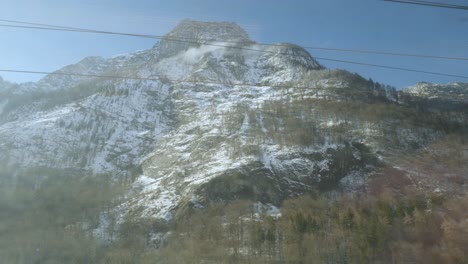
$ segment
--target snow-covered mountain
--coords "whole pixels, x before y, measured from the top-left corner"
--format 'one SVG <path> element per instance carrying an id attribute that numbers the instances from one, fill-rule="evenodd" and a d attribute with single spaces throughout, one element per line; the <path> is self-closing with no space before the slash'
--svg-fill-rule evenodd
<path id="1" fill-rule="evenodd" d="M 415 124 L 401 119 L 401 113 L 411 114 L 407 108 L 381 97 L 372 82 L 346 71 L 325 69 L 305 50 L 294 44 L 260 45 L 251 40 L 243 29 L 232 23 L 213 23 L 185 20 L 151 49 L 111 58 L 91 57 L 59 70 L 36 83 L 23 85 L 0 84 L 0 159 L 2 166 L 30 170 L 37 168 L 79 171 L 85 175 L 111 174 L 116 178 L 132 176 L 135 180 L 128 199 L 118 208 L 123 215 L 131 211 L 133 215 L 168 220 L 190 207 L 202 205 L 210 201 L 246 198 L 277 205 L 287 196 L 319 189 L 354 189 L 365 184 L 367 174 L 386 161 L 387 157 L 421 146 L 447 133 L 428 123 Z M 112 78 L 123 75 L 130 78 Z"/>

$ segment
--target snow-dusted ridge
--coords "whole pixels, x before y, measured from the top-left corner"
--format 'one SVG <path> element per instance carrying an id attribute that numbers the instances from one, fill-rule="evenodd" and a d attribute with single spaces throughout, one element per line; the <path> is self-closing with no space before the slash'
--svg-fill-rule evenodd
<path id="1" fill-rule="evenodd" d="M 468 102 L 468 84 L 464 83 L 435 84 L 423 82 L 420 82 L 413 86 L 407 88 L 402 91 L 412 95 L 432 99 L 436 98 L 452 100 L 463 101 Z"/>

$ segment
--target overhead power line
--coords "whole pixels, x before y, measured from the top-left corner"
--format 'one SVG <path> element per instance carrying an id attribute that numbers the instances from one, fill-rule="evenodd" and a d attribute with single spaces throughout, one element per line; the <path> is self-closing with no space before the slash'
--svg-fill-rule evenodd
<path id="1" fill-rule="evenodd" d="M 435 72 L 422 70 L 411 69 L 407 68 L 390 66 L 375 64 L 359 62 L 349 61 L 345 60 L 331 59 L 329 58 L 313 57 L 319 60 L 322 60 L 336 62 L 365 66 L 374 67 L 404 71 L 420 73 L 428 74 L 433 75 L 443 76 L 459 78 L 468 79 L 468 76 L 456 75 L 444 73 Z"/>
<path id="2" fill-rule="evenodd" d="M 123 79 L 140 80 L 159 81 L 162 79 L 158 78 L 154 78 L 134 77 L 128 76 L 106 75 L 87 74 L 73 73 L 61 72 L 55 71 L 57 72 L 37 71 L 26 70 L 4 69 L 0 69 L 0 72 L 19 73 L 31 74 L 52 75 L 70 76 L 87 77 L 97 78 L 118 79 Z"/>
<path id="3" fill-rule="evenodd" d="M 225 47 L 224 45 L 219 45 L 212 42 L 239 43 L 236 41 L 223 40 L 201 39 L 178 38 L 159 35 L 141 34 L 109 31 L 90 29 L 55 25 L 29 22 L 14 20 L 10 20 L 0 19 L 0 22 L 14 23 L 18 24 L 29 25 L 29 26 L 16 25 L 0 24 L 0 27 L 20 28 L 29 29 L 59 31 L 73 32 L 90 33 L 127 36 L 161 40 L 162 39 L 166 40 L 191 43 Z M 460 57 L 441 56 L 420 54 L 403 53 L 382 51 L 377 51 L 353 49 L 332 48 L 312 46 L 300 46 L 303 48 L 309 50 L 317 50 L 332 51 L 350 53 L 370 54 L 381 55 L 407 57 L 414 57 L 434 59 L 468 61 L 468 58 Z M 269 46 L 284 46 L 284 44 L 255 43 L 256 45 Z M 260 52 L 265 52 L 264 50 L 248 49 Z M 235 47 L 239 49 L 243 47 Z M 205 43 L 210 42 L 212 43 Z"/>
<path id="4" fill-rule="evenodd" d="M 247 83 L 236 83 L 205 81 L 173 80 L 173 79 L 154 77 L 153 78 L 147 77 L 128 76 L 110 75 L 86 74 L 74 73 L 70 73 L 57 71 L 53 72 L 43 71 L 21 70 L 15 69 L 0 69 L 0 72 L 2 72 L 32 74 L 53 75 L 72 76 L 84 77 L 97 78 L 131 80 L 163 81 L 167 80 L 172 82 L 179 83 L 194 83 L 209 84 L 228 85 L 243 86 L 262 87 L 285 88 L 311 88 L 309 87 L 305 87 L 285 85 L 263 85 Z M 386 68 L 399 70 L 406 71 L 410 71 L 429 74 L 461 78 L 468 79 L 468 76 L 463 76 L 446 74 L 433 72 L 421 71 L 409 69 L 381 65 L 362 63 L 329 59 L 333 61 L 369 66 Z"/>
<path id="5" fill-rule="evenodd" d="M 37 29 L 59 31 L 80 32 L 104 34 L 121 35 L 156 39 L 160 39 L 192 43 L 203 45 L 207 45 L 227 48 L 238 49 L 276 54 L 283 54 L 273 51 L 262 50 L 238 46 L 230 46 L 211 43 L 207 43 L 196 41 L 191 41 L 186 39 L 174 38 L 170 38 L 162 36 L 138 34 L 95 30 L 61 26 L 28 22 L 12 20 L 0 20 L 1 21 L 12 23 L 19 23 L 28 24 L 31 26 L 9 25 L 0 25 L 0 26 L 18 28 Z M 465 76 L 443 73 L 413 69 L 383 65 L 368 63 L 351 61 L 320 57 L 314 57 L 318 60 L 328 61 L 373 67 L 420 73 L 427 74 L 459 78 L 468 79 L 468 77 Z M 36 74 L 57 74 L 53 73 L 39 71 L 3 70 L 5 72 L 9 71 L 12 72 L 18 72 Z M 105 77 L 125 79 L 129 79 L 129 77 L 113 76 L 87 76 L 90 77 Z M 282 46 L 278 44 L 262 44 L 269 46 Z M 457 58 L 455 59 L 468 60 L 468 58 Z M 292 54 L 284 53 L 284 55 L 290 55 Z M 67 74 L 71 76 L 75 74 Z M 353 52 L 357 52 L 355 49 Z"/>
<path id="6" fill-rule="evenodd" d="M 329 48 L 321 47 L 303 47 L 303 48 L 311 50 L 316 50 L 335 51 L 353 53 L 369 54 L 384 55 L 392 56 L 407 57 L 414 57 L 421 58 L 436 59 L 451 60 L 464 61 L 468 61 L 468 58 L 458 57 L 441 56 L 431 55 L 418 54 L 402 53 L 393 52 L 377 51 L 362 50 L 348 49 Z"/>
<path id="7" fill-rule="evenodd" d="M 334 59 L 328 58 L 316 57 L 316 59 L 320 60 L 358 65 L 388 69 L 403 71 L 420 73 L 441 76 L 452 77 L 457 78 L 468 79 L 468 76 L 458 75 L 443 73 L 421 70 L 390 66 L 384 65 L 359 62 L 344 60 Z M 23 73 L 29 74 L 60 75 L 80 76 L 85 77 L 111 78 L 116 79 L 126 79 L 149 80 L 158 80 L 160 79 L 143 78 L 137 77 L 117 76 L 95 75 L 84 74 L 74 73 L 54 72 L 40 71 L 18 70 L 14 69 L 0 69 L 0 72 Z"/>
<path id="8" fill-rule="evenodd" d="M 0 69 L 0 72 L 18 73 L 33 74 L 52 75 L 67 76 L 74 76 L 92 78 L 114 79 L 123 80 L 130 80 L 153 81 L 162 81 L 160 82 L 169 81 L 175 83 L 207 84 L 214 85 L 234 86 L 255 87 L 261 88 L 264 87 L 268 88 L 291 89 L 309 89 L 314 91 L 337 90 L 345 90 L 345 89 L 334 87 L 321 88 L 321 87 L 302 86 L 282 85 L 256 84 L 250 83 L 234 83 L 226 82 L 204 81 L 186 80 L 182 80 L 170 79 L 166 77 L 161 78 L 159 77 L 146 77 L 128 76 L 108 75 L 86 74 L 59 72 L 36 71 L 24 70 L 4 69 Z M 366 93 L 371 94 L 371 91 L 363 91 Z"/>
<path id="9" fill-rule="evenodd" d="M 150 38 L 167 39 L 175 41 L 184 42 L 207 45 L 225 48 L 229 48 L 260 52 L 275 54 L 283 54 L 277 52 L 237 46 L 233 46 L 210 43 L 206 43 L 175 38 L 166 38 L 162 36 L 145 35 L 128 33 L 123 33 L 107 31 L 102 31 L 83 29 L 73 28 L 69 27 L 69 28 L 59 26 L 55 26 L 55 28 L 49 27 L 53 25 L 48 25 L 48 27 L 29 26 L 9 25 L 0 25 L 1 26 L 16 27 L 23 28 L 40 29 L 58 31 L 83 32 L 95 33 L 108 34 L 113 34 L 131 36 Z M 436 72 L 398 67 L 383 65 L 360 62 L 351 61 L 320 57 L 313 57 L 318 60 L 336 62 L 357 65 L 382 68 L 389 69 L 412 72 L 435 75 L 467 79 L 467 76 L 456 75 Z M 285 55 L 291 56 L 291 54 L 285 53 L 284 54 Z M 44 72 L 31 72 L 41 74 Z M 121 78 L 127 78 L 125 77 L 118 77 Z M 467 58 L 462 60 L 468 60 Z M 32 24 L 37 24 L 35 23 L 29 23 Z"/>
<path id="10" fill-rule="evenodd" d="M 468 6 L 458 5 L 444 3 L 438 2 L 427 1 L 409 0 L 384 0 L 382 1 L 398 3 L 409 4 L 434 7 L 446 8 L 464 10 L 468 10 Z"/>

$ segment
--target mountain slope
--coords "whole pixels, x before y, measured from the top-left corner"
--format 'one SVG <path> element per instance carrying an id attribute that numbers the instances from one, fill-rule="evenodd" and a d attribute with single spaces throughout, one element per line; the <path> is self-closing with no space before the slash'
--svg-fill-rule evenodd
<path id="1" fill-rule="evenodd" d="M 303 48 L 290 44 L 263 47 L 250 40 L 244 30 L 232 23 L 211 23 L 186 20 L 182 22 L 159 43 L 150 49 L 109 59 L 92 57 L 61 69 L 56 73 L 75 73 L 94 76 L 50 75 L 36 83 L 2 89 L 0 120 L 0 159 L 3 166 L 29 170 L 40 167 L 66 171 L 77 170 L 90 175 L 111 174 L 116 180 L 131 176 L 135 180 L 126 200 L 116 209 L 122 216 L 147 217 L 167 221 L 185 213 L 188 209 L 219 200 L 249 199 L 278 206 L 284 198 L 306 192 L 321 190 L 354 190 L 364 185 L 369 174 L 395 156 L 417 149 L 460 128 L 460 119 L 444 119 L 445 113 L 424 117 L 418 109 L 409 104 L 400 104 L 389 98 L 372 82 L 342 70 L 326 70 Z M 130 76 L 137 79 L 100 78 L 95 76 Z"/>

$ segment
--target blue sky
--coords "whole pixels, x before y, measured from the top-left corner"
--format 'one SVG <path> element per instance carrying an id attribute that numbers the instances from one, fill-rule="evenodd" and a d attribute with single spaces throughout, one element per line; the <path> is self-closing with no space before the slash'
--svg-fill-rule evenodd
<path id="1" fill-rule="evenodd" d="M 0 0 L 0 19 L 18 20 L 106 30 L 161 35 L 167 33 L 181 20 L 185 18 L 208 21 L 233 21 L 245 28 L 253 40 L 265 43 L 289 42 L 305 46 L 372 50 L 458 57 L 468 57 L 468 11 L 437 8 L 391 3 L 378 0 L 292 0 L 285 1 L 247 0 L 183 0 L 160 1 L 156 0 L 102 0 L 98 1 L 84 0 Z M 98 55 L 106 57 L 148 48 L 154 45 L 155 41 L 130 37 L 0 28 L 0 68 L 46 71 L 52 71 L 80 60 L 85 57 Z M 356 54 L 311 50 L 313 56 L 378 64 L 468 76 L 468 61 L 455 61 Z M 457 81 L 468 83 L 468 79 L 445 77 L 321 61 L 327 68 L 341 68 L 358 73 L 366 77 L 401 88 L 422 81 L 445 83 Z M 43 77 L 39 75 L 11 74 L 0 73 L 4 79 L 18 82 L 33 81 Z M 447 3 L 468 5 L 468 0 L 443 0 Z"/>

